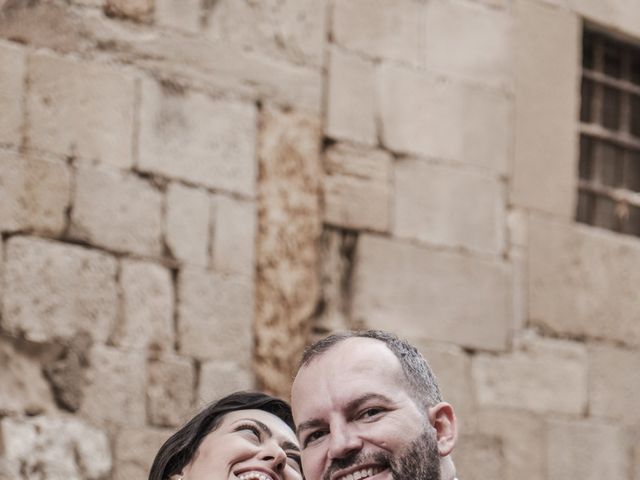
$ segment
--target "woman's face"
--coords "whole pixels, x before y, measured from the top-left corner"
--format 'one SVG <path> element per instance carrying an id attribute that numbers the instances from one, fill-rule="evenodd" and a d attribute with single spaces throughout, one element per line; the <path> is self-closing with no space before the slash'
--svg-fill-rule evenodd
<path id="1" fill-rule="evenodd" d="M 297 439 L 294 433 L 280 418 L 261 410 L 250 409 L 231 412 L 224 416 L 219 426 L 204 438 L 192 460 L 182 471 L 184 480 L 301 480 L 300 453 Z"/>

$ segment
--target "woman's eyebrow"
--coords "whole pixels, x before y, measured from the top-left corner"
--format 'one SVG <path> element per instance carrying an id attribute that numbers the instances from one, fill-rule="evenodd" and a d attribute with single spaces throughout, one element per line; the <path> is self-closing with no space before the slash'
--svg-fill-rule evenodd
<path id="1" fill-rule="evenodd" d="M 244 418 L 242 419 L 238 419 L 235 423 L 247 422 L 247 421 L 255 423 L 265 434 L 271 437 L 273 434 L 271 430 L 267 425 L 260 421 L 252 418 Z M 281 445 L 283 449 L 288 450 L 292 450 L 298 452 L 301 450 L 295 443 L 288 441 L 284 441 Z"/>

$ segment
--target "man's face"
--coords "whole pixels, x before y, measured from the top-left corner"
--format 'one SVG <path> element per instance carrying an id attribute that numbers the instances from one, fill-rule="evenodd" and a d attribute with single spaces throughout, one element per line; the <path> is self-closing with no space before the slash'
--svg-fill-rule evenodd
<path id="1" fill-rule="evenodd" d="M 412 479 L 438 480 L 440 476 L 439 454 L 434 431 L 427 418 L 427 411 L 423 412 L 412 399 L 407 389 L 402 369 L 398 360 L 383 342 L 366 338 L 350 338 L 336 345 L 301 369 L 294 382 L 292 390 L 292 406 L 302 450 L 303 471 L 307 480 L 357 480 L 370 477 L 374 480 L 397 480 Z"/>

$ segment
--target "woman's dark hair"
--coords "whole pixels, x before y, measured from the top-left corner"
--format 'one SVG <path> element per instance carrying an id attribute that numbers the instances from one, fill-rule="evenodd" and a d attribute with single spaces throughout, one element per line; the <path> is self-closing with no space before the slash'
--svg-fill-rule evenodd
<path id="1" fill-rule="evenodd" d="M 212 403 L 194 417 L 168 439 L 161 447 L 156 455 L 149 474 L 148 480 L 167 480 L 171 475 L 179 474 L 186 465 L 191 461 L 204 438 L 219 426 L 225 414 L 239 410 L 256 409 L 271 413 L 285 422 L 291 429 L 295 431 L 293 419 L 290 407 L 285 401 L 259 392 L 236 392 Z"/>

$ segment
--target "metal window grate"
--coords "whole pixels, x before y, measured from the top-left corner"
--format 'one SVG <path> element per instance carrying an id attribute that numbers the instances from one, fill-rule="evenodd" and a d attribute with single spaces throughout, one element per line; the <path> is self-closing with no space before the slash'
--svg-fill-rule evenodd
<path id="1" fill-rule="evenodd" d="M 640 47 L 617 39 L 595 30 L 584 28 L 583 47 L 580 128 L 579 191 L 576 217 L 577 221 L 640 237 Z"/>

